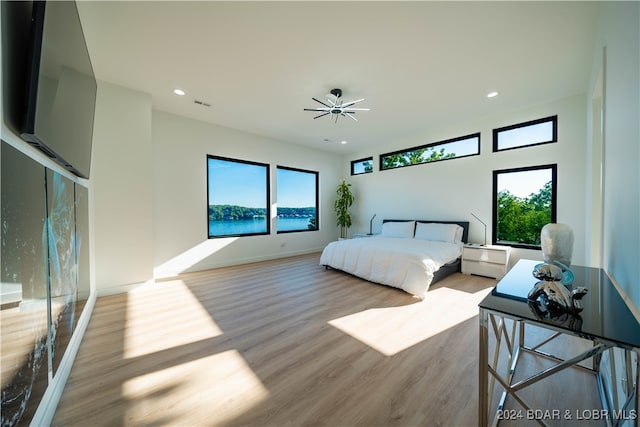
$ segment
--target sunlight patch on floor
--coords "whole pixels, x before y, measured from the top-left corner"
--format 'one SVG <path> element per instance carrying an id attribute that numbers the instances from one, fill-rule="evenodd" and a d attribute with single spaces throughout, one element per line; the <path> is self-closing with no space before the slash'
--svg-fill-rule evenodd
<path id="1" fill-rule="evenodd" d="M 489 290 L 484 290 L 474 293 L 464 292 L 444 287 L 429 290 L 425 299 L 418 303 L 401 306 L 370 309 L 329 321 L 328 323 L 386 356 L 392 356 L 477 315 L 478 311 L 478 303 L 482 300 Z"/>
<path id="2" fill-rule="evenodd" d="M 212 355 L 134 378 L 124 383 L 122 390 L 123 396 L 129 403 L 126 418 L 128 425 L 173 425 L 178 419 L 181 425 L 210 425 L 214 413 L 216 423 L 228 422 L 268 397 L 268 392 L 260 380 L 246 363 L 240 353 L 235 350 L 230 350 Z M 189 396 L 185 399 L 175 399 L 175 396 Z"/>
<path id="3" fill-rule="evenodd" d="M 196 264 L 227 246 L 237 240 L 237 237 L 229 237 L 231 238 L 209 239 L 198 244 L 158 266 L 154 268 L 154 278 L 171 277 L 176 276 L 184 272 Z"/>
<path id="4" fill-rule="evenodd" d="M 165 282 L 153 288 L 137 289 L 129 292 L 127 302 L 127 310 L 124 334 L 125 343 L 124 348 L 124 357 L 129 358 L 136 357 L 203 340 L 221 335 L 223 332 L 213 320 L 211 316 L 189 289 L 180 279 L 175 281 Z"/>

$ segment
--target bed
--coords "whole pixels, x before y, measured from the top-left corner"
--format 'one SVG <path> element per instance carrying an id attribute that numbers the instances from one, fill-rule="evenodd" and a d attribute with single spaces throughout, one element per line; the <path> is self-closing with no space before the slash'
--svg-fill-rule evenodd
<path id="1" fill-rule="evenodd" d="M 320 258 L 320 264 L 326 268 L 337 269 L 369 281 L 401 289 L 422 299 L 425 297 L 430 285 L 455 272 L 460 272 L 460 259 L 463 243 L 467 241 L 469 222 L 461 221 L 396 220 L 384 220 L 380 234 L 366 237 L 341 240 L 329 243 L 324 249 Z"/>

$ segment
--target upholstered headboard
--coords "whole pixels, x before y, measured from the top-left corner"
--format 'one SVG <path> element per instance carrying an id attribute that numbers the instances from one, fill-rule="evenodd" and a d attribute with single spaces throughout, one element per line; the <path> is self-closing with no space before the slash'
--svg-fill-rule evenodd
<path id="1" fill-rule="evenodd" d="M 431 223 L 452 224 L 456 224 L 460 225 L 463 229 L 462 242 L 466 243 L 468 241 L 469 221 L 452 221 L 430 220 L 424 220 L 402 219 L 383 219 L 383 223 L 388 222 L 400 222 L 415 221 L 418 223 Z"/>

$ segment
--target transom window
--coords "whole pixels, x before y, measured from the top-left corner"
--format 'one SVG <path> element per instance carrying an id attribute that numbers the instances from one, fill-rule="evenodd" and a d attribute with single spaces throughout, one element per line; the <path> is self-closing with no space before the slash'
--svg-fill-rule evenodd
<path id="1" fill-rule="evenodd" d="M 493 152 L 557 142 L 557 115 L 495 129 L 493 131 Z"/>
<path id="2" fill-rule="evenodd" d="M 269 165 L 260 163 L 207 155 L 207 170 L 208 238 L 217 237 L 261 235 L 270 233 L 269 183 Z"/>
<path id="3" fill-rule="evenodd" d="M 380 155 L 380 170 L 390 169 L 432 162 L 464 157 L 468 156 L 479 155 L 480 151 L 480 133 L 474 134 L 407 149 Z"/>
<path id="4" fill-rule="evenodd" d="M 557 178 L 557 164 L 551 164 L 530 167 L 493 171 L 493 243 L 533 249 L 540 249 L 540 233 L 543 226 L 549 223 L 556 222 Z"/>
<path id="5" fill-rule="evenodd" d="M 373 157 L 369 157 L 363 159 L 351 161 L 351 175 L 355 175 L 369 173 L 373 173 Z"/>
<path id="6" fill-rule="evenodd" d="M 277 175 L 276 179 L 277 195 L 277 232 L 280 233 L 318 230 L 318 172 L 292 168 L 281 166 L 277 166 Z"/>

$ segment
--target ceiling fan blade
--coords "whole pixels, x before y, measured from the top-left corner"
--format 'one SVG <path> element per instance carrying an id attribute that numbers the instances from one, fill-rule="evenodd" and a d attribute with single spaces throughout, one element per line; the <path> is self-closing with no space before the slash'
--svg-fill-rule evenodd
<path id="1" fill-rule="evenodd" d="M 356 103 L 366 100 L 363 97 L 363 99 L 353 100 L 355 101 L 350 101 L 341 105 L 344 107 L 348 107 L 355 104 Z"/>
<path id="2" fill-rule="evenodd" d="M 348 108 L 349 111 L 370 111 L 370 109 L 368 108 Z"/>
<path id="3" fill-rule="evenodd" d="M 357 122 L 358 121 L 351 113 L 347 112 L 346 112 L 341 115 L 345 115 L 349 117 L 355 121 Z"/>
<path id="4" fill-rule="evenodd" d="M 327 112 L 326 112 L 324 113 L 319 115 L 313 118 L 316 119 L 320 117 L 322 117 L 331 113 Z"/>
<path id="5" fill-rule="evenodd" d="M 327 108 L 331 108 L 331 106 L 317 99 L 312 97 L 313 100 L 327 107 Z"/>
<path id="6" fill-rule="evenodd" d="M 324 112 L 328 112 L 329 110 L 328 106 L 327 108 L 316 108 L 312 109 L 308 108 L 305 108 L 304 111 Z"/>

